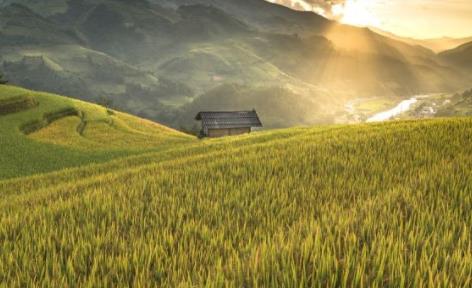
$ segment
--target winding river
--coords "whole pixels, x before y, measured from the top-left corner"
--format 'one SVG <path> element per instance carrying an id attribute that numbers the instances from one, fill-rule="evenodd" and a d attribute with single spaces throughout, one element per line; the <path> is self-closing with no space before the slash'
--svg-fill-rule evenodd
<path id="1" fill-rule="evenodd" d="M 380 122 L 389 120 L 409 110 L 413 104 L 417 103 L 418 101 L 417 97 L 415 95 L 415 97 L 405 100 L 399 103 L 397 106 L 390 110 L 378 113 L 369 118 L 365 121 L 369 123 L 374 122 Z"/>

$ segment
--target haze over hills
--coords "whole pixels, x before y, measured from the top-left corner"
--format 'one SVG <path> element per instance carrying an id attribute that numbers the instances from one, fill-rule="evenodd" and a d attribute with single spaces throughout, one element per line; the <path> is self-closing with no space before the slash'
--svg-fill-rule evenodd
<path id="1" fill-rule="evenodd" d="M 424 47 L 430 49 L 436 53 L 444 52 L 444 51 L 453 49 L 458 47 L 464 44 L 472 41 L 472 37 L 458 38 L 447 37 L 426 39 L 419 39 L 407 37 L 400 36 L 390 32 L 384 31 L 380 29 L 372 27 L 371 29 L 375 32 L 384 36 L 398 40 L 407 43 L 411 45 L 419 45 Z"/>
<path id="2" fill-rule="evenodd" d="M 0 48 L 2 68 L 12 82 L 30 88 L 60 93 L 91 101 L 106 99 L 119 109 L 177 127 L 191 128 L 193 123 L 189 114 L 210 106 L 215 109 L 256 108 L 266 114 L 284 115 L 286 121 L 268 120 L 268 127 L 334 122 L 343 111 L 346 101 L 354 98 L 374 96 L 401 97 L 422 93 L 463 90 L 469 86 L 471 76 L 453 62 L 438 56 L 430 50 L 383 36 L 367 29 L 338 24 L 313 13 L 295 11 L 260 0 L 239 1 L 231 0 L 206 0 L 128 1 L 112 0 L 90 1 L 66 0 L 44 1 L 13 0 L 0 2 Z"/>
<path id="3" fill-rule="evenodd" d="M 472 41 L 450 50 L 446 51 L 439 54 L 440 57 L 454 66 L 459 67 L 468 73 L 472 73 Z"/>
<path id="4" fill-rule="evenodd" d="M 425 39 L 403 38 L 403 41 L 407 43 L 421 45 L 432 50 L 437 53 L 444 52 L 444 51 L 456 48 L 464 44 L 472 41 L 472 37 L 461 38 L 457 38 L 443 37 L 444 38 L 430 39 Z"/>

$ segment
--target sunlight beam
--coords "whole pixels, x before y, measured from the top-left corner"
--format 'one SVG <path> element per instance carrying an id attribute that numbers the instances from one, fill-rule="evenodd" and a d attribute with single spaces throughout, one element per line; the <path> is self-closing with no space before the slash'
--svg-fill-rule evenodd
<path id="1" fill-rule="evenodd" d="M 331 12 L 335 18 L 339 19 L 340 22 L 346 24 L 363 27 L 380 27 L 380 22 L 376 16 L 372 13 L 371 7 L 372 1 L 362 0 L 348 0 L 342 4 L 336 4 L 331 7 Z"/>

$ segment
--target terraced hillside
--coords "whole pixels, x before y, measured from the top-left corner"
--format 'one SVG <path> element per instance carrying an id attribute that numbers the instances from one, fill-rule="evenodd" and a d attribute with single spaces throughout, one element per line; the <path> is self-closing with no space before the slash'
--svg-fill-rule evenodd
<path id="1" fill-rule="evenodd" d="M 0 282 L 8 286 L 102 286 L 109 287 L 124 286 L 149 287 L 157 286 L 312 287 L 405 287 L 468 287 L 472 282 L 471 216 L 472 200 L 472 118 L 455 118 L 367 125 L 285 129 L 223 139 L 199 141 L 187 140 L 174 132 L 165 135 L 188 143 L 171 145 L 168 149 L 120 158 L 109 162 L 30 177 L 0 182 Z M 87 113 L 86 104 L 74 102 L 82 108 Z M 35 137 L 45 140 L 40 131 Z M 2 152 L 11 150 L 2 145 Z M 100 117 L 108 117 L 103 110 Z"/>
<path id="2" fill-rule="evenodd" d="M 118 157 L 145 152 L 149 150 L 163 149 L 176 143 L 192 141 L 192 138 L 176 131 L 160 125 L 95 105 L 51 94 L 41 93 L 10 86 L 2 85 L 0 89 L 0 179 L 28 175 L 45 172 L 92 163 L 102 162 Z"/>

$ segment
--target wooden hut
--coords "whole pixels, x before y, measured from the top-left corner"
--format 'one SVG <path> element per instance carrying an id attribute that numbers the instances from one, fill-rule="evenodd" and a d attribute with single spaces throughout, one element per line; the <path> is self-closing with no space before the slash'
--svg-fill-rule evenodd
<path id="1" fill-rule="evenodd" d="M 253 128 L 261 128 L 262 124 L 255 110 L 250 111 L 233 111 L 217 112 L 215 111 L 199 112 L 195 119 L 201 122 L 202 126 L 201 135 L 203 137 L 220 137 L 244 134 L 251 132 Z"/>

